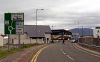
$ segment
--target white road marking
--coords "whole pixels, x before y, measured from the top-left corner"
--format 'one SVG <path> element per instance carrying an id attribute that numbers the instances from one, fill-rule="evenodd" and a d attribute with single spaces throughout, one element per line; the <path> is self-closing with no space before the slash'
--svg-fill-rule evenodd
<path id="1" fill-rule="evenodd" d="M 65 56 L 66 54 L 63 50 L 62 48 L 61 51 Z"/>
<path id="2" fill-rule="evenodd" d="M 75 60 L 71 57 L 71 56 L 66 53 L 65 53 L 63 49 L 61 49 L 61 52 L 65 55 L 70 59 L 73 61 Z"/>
<path id="3" fill-rule="evenodd" d="M 92 55 L 93 56 L 100 57 L 100 56 L 92 53 L 90 53 L 87 51 L 75 45 L 73 45 L 76 49 L 86 53 Z"/>
<path id="4" fill-rule="evenodd" d="M 67 57 L 73 61 L 75 60 L 71 57 L 72 56 L 67 55 L 66 54 Z"/>

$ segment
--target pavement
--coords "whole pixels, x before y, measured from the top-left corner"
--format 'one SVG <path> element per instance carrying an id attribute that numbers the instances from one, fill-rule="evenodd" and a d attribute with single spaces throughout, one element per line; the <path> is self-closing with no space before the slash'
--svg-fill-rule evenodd
<path id="1" fill-rule="evenodd" d="M 22 51 L 12 54 L 3 59 L 0 60 L 0 62 L 30 62 L 30 60 L 31 60 L 33 55 L 36 54 L 37 51 L 43 47 L 47 45 L 37 45 L 39 46 L 34 46 L 30 48 L 27 48 Z"/>
<path id="2" fill-rule="evenodd" d="M 83 49 L 83 50 L 94 54 L 100 56 L 100 52 L 93 50 L 86 48 L 85 48 L 80 45 L 76 43 L 73 45 L 76 46 L 78 48 Z"/>
<path id="3" fill-rule="evenodd" d="M 83 49 L 76 46 L 75 43 L 71 43 L 70 41 L 66 41 L 66 43 L 65 44 L 59 43 L 52 44 L 48 46 L 46 46 L 46 47 L 39 50 L 35 55 L 34 57 L 33 55 L 34 60 L 30 62 L 100 62 L 100 55 L 92 53 L 93 52 L 89 52 L 84 50 Z"/>

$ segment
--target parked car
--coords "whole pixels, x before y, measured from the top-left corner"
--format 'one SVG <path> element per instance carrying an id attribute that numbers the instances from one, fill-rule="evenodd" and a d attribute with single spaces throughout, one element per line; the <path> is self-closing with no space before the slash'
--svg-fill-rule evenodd
<path id="1" fill-rule="evenodd" d="M 74 43 L 75 41 L 75 39 L 72 39 L 71 42 Z"/>
<path id="2" fill-rule="evenodd" d="M 72 38 L 71 43 L 77 43 L 79 41 L 74 39 L 73 39 Z"/>

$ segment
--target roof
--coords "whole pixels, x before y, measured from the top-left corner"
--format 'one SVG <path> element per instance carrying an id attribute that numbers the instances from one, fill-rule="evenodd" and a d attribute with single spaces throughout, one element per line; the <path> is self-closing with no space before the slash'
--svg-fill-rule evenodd
<path id="1" fill-rule="evenodd" d="M 100 29 L 100 27 L 96 27 L 96 29 Z"/>
<path id="2" fill-rule="evenodd" d="M 45 35 L 43 34 L 47 33 L 51 33 L 51 29 L 50 29 L 49 25 L 37 25 L 37 27 L 36 29 L 36 25 L 25 25 L 24 28 L 24 32 L 26 32 L 29 36 L 30 37 L 45 37 Z"/>
<path id="3" fill-rule="evenodd" d="M 67 35 L 71 35 L 73 34 L 69 31 L 62 29 L 55 29 L 57 30 L 52 30 L 52 34 L 55 35 L 59 35 L 60 33 L 60 36 L 63 32 Z"/>
<path id="4" fill-rule="evenodd" d="M 7 35 L 0 35 L 0 36 L 5 37 Z"/>

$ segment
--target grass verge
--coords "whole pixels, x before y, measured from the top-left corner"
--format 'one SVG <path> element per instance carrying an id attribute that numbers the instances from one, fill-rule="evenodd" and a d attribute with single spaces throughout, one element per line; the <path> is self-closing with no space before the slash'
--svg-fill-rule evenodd
<path id="1" fill-rule="evenodd" d="M 0 59 L 4 58 L 9 55 L 13 53 L 15 53 L 19 51 L 21 51 L 21 49 L 17 48 L 12 48 L 9 50 L 0 50 Z"/>
<path id="2" fill-rule="evenodd" d="M 41 44 L 23 44 L 23 46 L 22 44 L 20 48 L 11 48 L 8 50 L 0 50 L 0 59 L 2 59 L 6 57 L 11 54 L 21 51 L 26 48 L 30 48 L 30 47 L 39 45 Z"/>

